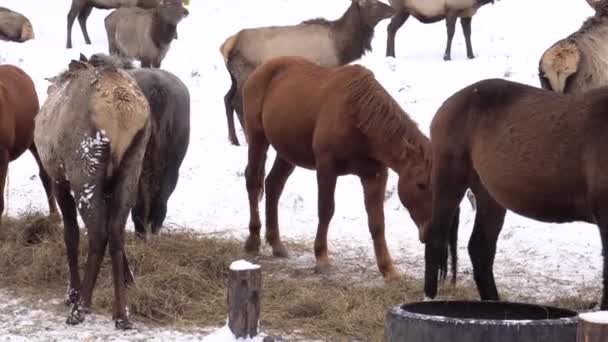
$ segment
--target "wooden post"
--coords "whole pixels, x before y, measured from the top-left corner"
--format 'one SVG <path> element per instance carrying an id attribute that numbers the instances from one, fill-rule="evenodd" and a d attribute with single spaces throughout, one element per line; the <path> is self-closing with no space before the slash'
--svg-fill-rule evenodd
<path id="1" fill-rule="evenodd" d="M 260 301 L 262 285 L 261 274 L 261 269 L 259 265 L 252 264 L 244 260 L 240 260 L 233 262 L 230 266 L 228 281 L 228 293 L 227 297 L 229 310 L 228 325 L 233 334 L 238 338 L 250 338 L 258 335 L 258 325 L 260 313 Z"/>
<path id="2" fill-rule="evenodd" d="M 577 336 L 576 342 L 603 342 L 608 341 L 608 311 L 598 311 L 594 312 L 581 313 L 578 317 Z"/>

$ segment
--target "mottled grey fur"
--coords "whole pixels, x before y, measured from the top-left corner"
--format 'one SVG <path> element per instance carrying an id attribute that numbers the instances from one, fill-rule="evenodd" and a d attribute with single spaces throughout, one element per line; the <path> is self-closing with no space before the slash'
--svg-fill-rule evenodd
<path id="1" fill-rule="evenodd" d="M 0 7 L 0 40 L 19 42 L 23 42 L 35 38 L 31 22 L 23 15 L 4 7 Z"/>
<path id="2" fill-rule="evenodd" d="M 176 35 L 177 24 L 190 13 L 182 4 L 182 0 L 163 0 L 158 7 L 151 9 L 144 9 L 136 7 L 126 7 L 115 10 L 105 18 L 104 22 L 107 35 L 110 54 L 116 54 L 141 61 L 142 67 L 150 67 L 159 68 L 169 49 L 172 41 Z"/>
<path id="3" fill-rule="evenodd" d="M 608 85 L 608 0 L 586 0 L 596 13 L 587 19 L 578 30 L 550 46 L 542 55 L 539 61 L 539 80 L 542 88 L 561 93 L 582 93 L 595 88 Z"/>
<path id="4" fill-rule="evenodd" d="M 391 16 L 394 12 L 390 6 L 376 0 L 352 0 L 350 5 L 343 15 L 339 19 L 331 21 L 319 18 L 305 21 L 297 25 L 264 27 L 244 29 L 227 38 L 220 48 L 231 78 L 231 87 L 224 98 L 228 125 L 229 141 L 235 145 L 239 145 L 234 128 L 233 111 L 236 111 L 241 127 L 243 114 L 241 97 L 242 86 L 252 71 L 263 62 L 274 57 L 288 55 L 304 57 L 320 65 L 330 67 L 347 64 L 362 57 L 367 51 L 371 51 L 371 43 L 376 25 L 382 20 Z"/>
<path id="5" fill-rule="evenodd" d="M 190 96 L 187 86 L 176 76 L 164 70 L 147 68 L 141 69 L 135 69 L 128 59 L 99 53 L 91 56 L 89 60 L 93 65 L 114 65 L 118 67 L 127 69 L 134 77 L 149 102 L 151 111 L 151 134 L 145 156 L 139 189 L 137 202 L 131 213 L 137 235 L 141 237 L 147 237 L 149 232 L 154 234 L 158 233 L 166 216 L 168 199 L 176 187 L 179 175 L 179 169 L 187 151 L 189 143 L 190 125 Z"/>
<path id="6" fill-rule="evenodd" d="M 150 132 L 150 109 L 147 101 L 133 77 L 125 71 L 114 67 L 96 68 L 85 62 L 73 60 L 66 71 L 51 79 L 47 98 L 35 120 L 34 138 L 43 166 L 53 181 L 56 196 L 63 218 L 70 276 L 69 295 L 71 307 L 67 323 L 77 324 L 82 322 L 91 305 L 94 285 L 105 251 L 109 246 L 115 290 L 115 323 L 117 328 L 126 329 L 132 327 L 127 318 L 125 287 L 132 279 L 123 245 L 124 230 L 129 211 L 135 204 L 144 155 Z M 88 231 L 89 251 L 85 275 L 82 286 L 78 269 L 78 257 L 79 235 L 77 220 L 77 211 L 81 216 Z"/>

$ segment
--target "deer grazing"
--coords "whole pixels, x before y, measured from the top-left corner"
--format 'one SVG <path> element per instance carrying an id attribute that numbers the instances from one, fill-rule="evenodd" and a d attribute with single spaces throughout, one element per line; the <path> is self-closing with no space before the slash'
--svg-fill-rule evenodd
<path id="1" fill-rule="evenodd" d="M 157 7 L 150 9 L 144 9 L 136 7 L 125 7 L 115 10 L 105 18 L 104 22 L 109 44 L 109 53 L 139 60 L 142 67 L 150 67 L 159 68 L 169 49 L 172 41 L 176 35 L 178 23 L 190 13 L 183 5 L 182 0 L 163 0 Z"/>
<path id="2" fill-rule="evenodd" d="M 347 64 L 362 57 L 367 51 L 371 51 L 371 41 L 373 37 L 375 27 L 381 20 L 391 17 L 394 12 L 391 7 L 376 0 L 351 0 L 351 4 L 339 19 L 330 21 L 322 18 L 307 20 L 296 25 L 286 26 L 275 26 L 244 29 L 226 39 L 219 49 L 231 78 L 231 86 L 224 98 L 228 127 L 228 139 L 234 145 L 239 145 L 234 126 L 233 111 L 236 111 L 241 127 L 243 126 L 242 94 L 242 86 L 251 72 L 262 63 L 270 58 L 287 55 L 304 57 L 320 65 L 329 67 Z"/>
<path id="3" fill-rule="evenodd" d="M 585 0 L 594 9 L 595 14 L 586 20 L 578 30 L 567 37 L 555 43 L 542 54 L 539 63 L 539 80 L 542 88 L 561 93 L 580 93 L 598 87 L 608 85 L 608 0 Z"/>
<path id="4" fill-rule="evenodd" d="M 0 7 L 0 39 L 5 41 L 24 42 L 35 38 L 34 31 L 31 22 L 23 15 L 4 7 Z"/>
<path id="5" fill-rule="evenodd" d="M 67 16 L 67 37 L 66 48 L 72 48 L 72 41 L 71 39 L 74 20 L 78 17 L 79 24 L 86 44 L 91 44 L 86 25 L 86 22 L 91 13 L 93 8 L 104 9 L 110 9 L 126 7 L 154 8 L 158 6 L 161 0 L 72 0 L 71 6 Z"/>
<path id="6" fill-rule="evenodd" d="M 390 56 L 395 57 L 395 38 L 396 34 L 399 29 L 411 15 L 418 19 L 421 23 L 428 24 L 437 22 L 445 19 L 447 30 L 447 41 L 443 59 L 447 61 L 451 59 L 451 48 L 453 37 L 455 32 L 456 20 L 460 18 L 466 45 L 467 57 L 471 59 L 475 57 L 473 52 L 471 40 L 471 25 L 472 17 L 475 15 L 479 8 L 489 3 L 494 3 L 494 0 L 389 0 L 389 2 L 396 12 L 387 28 L 387 43 L 386 56 Z"/>

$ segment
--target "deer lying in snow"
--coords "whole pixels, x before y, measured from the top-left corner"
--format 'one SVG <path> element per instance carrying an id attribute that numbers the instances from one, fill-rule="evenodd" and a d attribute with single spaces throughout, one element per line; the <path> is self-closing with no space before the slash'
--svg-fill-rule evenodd
<path id="1" fill-rule="evenodd" d="M 445 19 L 447 28 L 447 39 L 445 51 L 443 59 L 447 61 L 451 59 L 451 49 L 452 41 L 455 31 L 456 19 L 460 18 L 466 45 L 467 57 L 471 59 L 474 58 L 471 40 L 471 24 L 472 18 L 480 7 L 489 3 L 494 3 L 494 0 L 388 0 L 392 7 L 397 11 L 387 28 L 387 45 L 386 56 L 390 56 L 395 57 L 395 35 L 399 29 L 411 15 L 418 19 L 421 23 L 428 24 L 437 22 Z"/>
<path id="2" fill-rule="evenodd" d="M 578 30 L 567 37 L 555 43 L 544 52 L 539 61 L 539 80 L 542 88 L 561 93 L 580 93 L 595 88 L 608 85 L 608 0 L 585 0 L 595 10 L 595 14 L 586 20 Z"/>
<path id="3" fill-rule="evenodd" d="M 34 39 L 34 34 L 32 24 L 26 17 L 21 14 L 4 7 L 0 7 L 0 40 L 19 42 L 24 42 L 31 39 Z"/>
<path id="4" fill-rule="evenodd" d="M 142 67 L 149 67 L 160 68 L 162 61 L 165 57 L 176 34 L 178 23 L 190 13 L 182 4 L 182 0 L 162 0 L 158 7 L 151 9 L 145 9 L 134 7 L 116 9 L 105 18 L 104 22 L 107 35 L 110 54 L 115 54 L 140 61 Z"/>
<path id="5" fill-rule="evenodd" d="M 351 0 L 351 4 L 341 18 L 331 21 L 320 18 L 305 21 L 297 25 L 285 26 L 275 26 L 244 29 L 226 39 L 221 46 L 220 50 L 231 78 L 231 87 L 224 97 L 228 126 L 228 139 L 234 145 L 239 145 L 234 126 L 233 112 L 235 110 L 242 128 L 242 86 L 248 77 L 255 68 L 270 58 L 287 55 L 304 57 L 320 65 L 329 67 L 347 64 L 362 57 L 367 51 L 371 51 L 371 41 L 373 37 L 375 26 L 382 20 L 388 18 L 394 14 L 394 10 L 389 6 L 377 0 Z"/>

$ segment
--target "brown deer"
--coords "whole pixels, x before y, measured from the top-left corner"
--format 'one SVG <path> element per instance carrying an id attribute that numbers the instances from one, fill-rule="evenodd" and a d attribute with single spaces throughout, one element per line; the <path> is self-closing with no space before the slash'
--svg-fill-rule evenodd
<path id="1" fill-rule="evenodd" d="M 31 22 L 23 15 L 4 7 L 0 7 L 0 39 L 5 41 L 24 42 L 35 38 L 33 28 Z"/>
<path id="2" fill-rule="evenodd" d="M 244 29 L 226 39 L 226 41 L 219 47 L 231 79 L 231 86 L 224 98 L 228 127 L 228 139 L 234 145 L 239 145 L 234 126 L 233 111 L 235 111 L 242 127 L 242 86 L 251 72 L 263 62 L 271 58 L 284 55 L 301 56 L 321 65 L 330 67 L 349 63 L 362 57 L 367 51 L 371 51 L 371 41 L 373 37 L 375 27 L 380 21 L 393 15 L 394 11 L 391 7 L 376 0 L 351 0 L 350 5 L 340 18 L 332 21 L 320 18 L 305 21 L 296 25 L 286 26 L 275 26 Z"/>
<path id="3" fill-rule="evenodd" d="M 135 7 L 121 8 L 115 10 L 106 17 L 104 22 L 107 35 L 110 54 L 116 54 L 141 61 L 141 67 L 149 67 L 160 68 L 162 61 L 166 55 L 175 36 L 178 23 L 190 13 L 185 7 L 183 7 L 182 0 L 163 0 L 157 8 L 145 9 Z"/>
<path id="4" fill-rule="evenodd" d="M 114 67 L 93 67 L 89 62 L 72 60 L 67 70 L 50 79 L 51 84 L 47 91 L 48 96 L 35 121 L 34 139 L 43 165 L 53 181 L 57 202 L 62 213 L 69 271 L 68 299 L 71 305 L 67 324 L 78 324 L 83 321 L 91 306 L 94 287 L 105 252 L 108 248 L 111 259 L 115 298 L 113 318 L 118 329 L 128 329 L 132 327 L 128 317 L 125 285 L 134 282 L 124 250 L 124 231 L 129 212 L 135 204 L 144 155 L 150 134 L 150 108 L 147 100 L 133 77 L 124 70 Z M 86 226 L 89 245 L 85 274 L 82 284 L 78 268 L 79 232 L 77 220 L 78 212 Z"/>
<path id="5" fill-rule="evenodd" d="M 472 17 L 475 15 L 479 8 L 489 3 L 494 3 L 494 0 L 389 0 L 389 4 L 397 11 L 387 28 L 387 43 L 386 56 L 390 56 L 395 57 L 395 35 L 411 14 L 422 23 L 427 24 L 438 22 L 445 19 L 447 31 L 447 40 L 443 60 L 451 60 L 451 47 L 453 38 L 455 31 L 456 20 L 460 18 L 466 45 L 467 57 L 471 59 L 475 57 L 473 52 L 471 40 L 471 25 Z"/>
<path id="6" fill-rule="evenodd" d="M 91 44 L 86 25 L 86 22 L 91 13 L 93 8 L 104 9 L 111 9 L 125 7 L 130 7 L 153 8 L 157 7 L 161 0 L 72 0 L 71 6 L 67 16 L 67 37 L 66 48 L 72 48 L 72 41 L 71 39 L 74 20 L 78 17 L 79 24 L 86 44 Z"/>
<path id="7" fill-rule="evenodd" d="M 608 1 L 604 0 L 585 0 L 595 11 L 594 15 L 586 20 L 578 30 L 567 37 L 555 43 L 544 52 L 539 61 L 539 80 L 542 88 L 561 93 L 573 93 L 584 92 L 590 89 L 608 85 Z"/>

